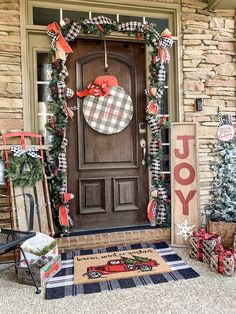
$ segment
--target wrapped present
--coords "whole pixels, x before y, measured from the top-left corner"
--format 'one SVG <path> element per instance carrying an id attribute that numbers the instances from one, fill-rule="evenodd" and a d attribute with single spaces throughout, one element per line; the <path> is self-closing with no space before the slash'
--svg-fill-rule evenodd
<path id="1" fill-rule="evenodd" d="M 213 251 L 216 245 L 220 244 L 220 238 L 217 234 L 213 233 L 207 233 L 205 229 L 203 228 L 202 228 L 198 231 L 193 232 L 193 236 L 190 239 L 190 246 L 189 251 L 190 257 L 195 259 L 201 261 L 205 262 L 209 264 L 211 259 L 211 254 Z"/>
<path id="2" fill-rule="evenodd" d="M 212 252 L 210 262 L 210 268 L 212 271 L 216 271 L 226 276 L 233 276 L 234 274 L 234 264 L 235 266 L 234 254 L 233 250 L 225 250 L 222 245 L 220 245 L 215 248 L 214 252 Z"/>

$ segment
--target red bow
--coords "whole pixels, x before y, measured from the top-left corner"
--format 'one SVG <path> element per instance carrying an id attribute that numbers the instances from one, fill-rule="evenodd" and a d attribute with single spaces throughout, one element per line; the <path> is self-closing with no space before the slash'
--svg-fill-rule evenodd
<path id="1" fill-rule="evenodd" d="M 84 97 L 88 95 L 90 95 L 98 97 L 103 96 L 107 96 L 109 94 L 110 88 L 109 90 L 109 85 L 106 83 L 104 83 L 100 86 L 99 86 L 94 83 L 90 84 L 89 84 L 85 90 L 81 91 L 80 91 L 76 93 L 78 97 Z"/>
<path id="2" fill-rule="evenodd" d="M 60 26 L 55 22 L 54 22 L 48 25 L 48 27 L 49 31 L 53 33 L 55 33 L 55 35 L 58 35 L 58 42 L 65 52 L 66 53 L 72 53 L 73 51 L 63 36 L 61 32 Z"/>

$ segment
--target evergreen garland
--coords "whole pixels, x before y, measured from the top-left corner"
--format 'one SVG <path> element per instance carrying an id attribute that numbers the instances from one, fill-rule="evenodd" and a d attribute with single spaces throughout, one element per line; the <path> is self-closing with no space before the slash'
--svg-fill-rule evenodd
<path id="1" fill-rule="evenodd" d="M 34 158 L 25 153 L 18 157 L 14 156 L 10 157 L 8 162 L 8 166 L 5 171 L 6 173 L 12 181 L 15 187 L 19 186 L 23 188 L 30 186 L 31 187 L 35 186 L 37 182 L 42 180 L 43 178 L 43 166 L 40 158 Z M 30 166 L 29 167 L 29 171 L 24 171 L 24 166 L 26 165 Z"/>
<path id="2" fill-rule="evenodd" d="M 68 126 L 68 118 L 63 110 L 66 99 L 65 95 L 59 97 L 57 84 L 61 79 L 60 75 L 64 68 L 63 61 L 60 59 L 52 62 L 52 79 L 49 85 L 51 100 L 48 104 L 49 108 L 53 115 L 51 120 L 46 125 L 48 131 L 53 135 L 52 146 L 50 153 L 53 160 L 54 176 L 51 182 L 50 194 L 55 224 L 62 230 L 58 220 L 58 214 L 61 203 L 61 190 L 65 180 L 66 176 L 65 172 L 58 171 L 58 156 L 63 150 L 61 146 L 63 139 L 65 135 L 65 131 Z M 144 24 L 137 22 L 137 27 L 130 27 L 125 25 L 126 23 L 119 24 L 114 22 L 110 24 L 103 23 L 99 24 L 87 23 L 88 19 L 80 19 L 80 21 L 76 23 L 78 27 L 81 27 L 80 33 L 89 34 L 96 34 L 102 37 L 109 35 L 112 31 L 119 31 L 138 38 L 143 38 L 147 46 L 149 47 L 151 56 L 159 56 L 159 47 L 158 42 L 162 39 L 153 24 Z M 158 72 L 160 68 L 161 62 L 160 58 L 153 62 L 151 62 L 149 67 L 150 75 L 150 83 L 149 88 L 153 87 L 157 88 L 157 93 L 159 98 L 148 94 L 149 100 L 153 99 L 155 103 L 159 106 L 161 102 L 161 98 L 164 92 L 165 87 L 165 80 L 161 81 L 158 78 Z M 65 18 L 65 25 L 60 27 L 62 36 L 66 37 L 71 28 L 74 23 Z M 169 127 L 171 123 L 162 117 L 154 115 L 156 122 L 160 125 L 160 129 Z M 160 176 L 160 180 L 152 180 L 153 186 L 158 187 L 163 184 L 164 177 Z M 55 50 L 51 48 L 51 60 L 53 60 L 55 55 Z M 165 203 L 166 210 L 168 211 L 169 205 L 169 199 Z M 160 140 L 160 133 L 155 135 L 156 139 Z M 162 159 L 162 152 L 161 148 L 158 157 Z M 171 45 L 164 45 L 164 49 L 171 46 Z M 157 203 L 159 202 L 157 198 Z"/>

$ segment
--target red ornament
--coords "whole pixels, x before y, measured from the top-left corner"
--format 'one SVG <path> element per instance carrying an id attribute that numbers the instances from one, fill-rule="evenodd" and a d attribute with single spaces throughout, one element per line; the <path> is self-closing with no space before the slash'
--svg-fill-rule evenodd
<path id="1" fill-rule="evenodd" d="M 103 27 L 99 24 L 97 26 L 100 32 L 104 32 L 104 31 Z"/>
<path id="2" fill-rule="evenodd" d="M 147 111 L 148 113 L 153 115 L 157 115 L 158 111 L 158 107 L 157 104 L 156 104 L 152 101 L 150 101 L 147 107 Z"/>
<path id="3" fill-rule="evenodd" d="M 65 194 L 64 192 L 63 199 L 63 203 L 67 203 L 73 199 L 74 198 L 74 194 L 66 192 Z"/>
<path id="4" fill-rule="evenodd" d="M 55 127 L 55 120 L 54 116 L 52 116 L 50 122 L 51 128 L 54 129 Z"/>
<path id="5" fill-rule="evenodd" d="M 160 119 L 158 125 L 160 126 L 164 124 L 167 118 L 166 115 L 163 114 L 162 118 Z"/>

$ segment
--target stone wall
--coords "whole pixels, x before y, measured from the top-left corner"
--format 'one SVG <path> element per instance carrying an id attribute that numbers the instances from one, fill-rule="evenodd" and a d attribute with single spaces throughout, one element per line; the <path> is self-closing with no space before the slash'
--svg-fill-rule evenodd
<path id="1" fill-rule="evenodd" d="M 18 0 L 1 0 L 0 3 L 0 130 L 1 134 L 8 132 L 9 130 L 14 131 L 21 130 L 23 127 L 23 110 L 21 68 L 21 57 L 20 34 L 20 9 Z M 0 197 L 0 228 L 8 226 L 10 222 L 8 208 L 8 201 Z M 5 189 L 1 188 L 0 193 L 6 194 Z"/>
<path id="2" fill-rule="evenodd" d="M 235 79 L 236 75 L 235 56 L 235 11 L 220 11 L 210 12 L 206 10 L 207 4 L 199 0 L 162 0 L 158 2 L 175 3 L 181 3 L 181 27 L 180 42 L 183 46 L 182 52 L 183 82 L 180 86 L 183 90 L 182 109 L 185 121 L 195 121 L 199 123 L 199 147 L 201 208 L 208 202 L 210 184 L 212 180 L 212 174 L 209 169 L 209 163 L 213 160 L 212 147 L 216 139 L 217 117 L 218 112 L 231 112 L 235 120 L 236 110 Z M 19 0 L 0 0 L 0 133 L 19 130 L 23 129 L 23 107 L 21 77 L 20 19 Z M 9 223 L 9 216 L 6 203 L 0 197 L 0 228 Z M 195 110 L 195 98 L 204 98 L 203 111 L 199 112 Z"/>
<path id="3" fill-rule="evenodd" d="M 184 121 L 194 121 L 199 123 L 199 150 L 200 184 L 200 199 L 201 209 L 208 202 L 210 185 L 212 180 L 212 173 L 208 167 L 213 158 L 212 148 L 216 138 L 219 112 L 232 113 L 235 121 L 236 111 L 236 87 L 235 40 L 235 11 L 219 11 L 210 12 L 205 9 L 207 5 L 203 2 L 191 0 L 182 0 L 181 10 L 182 14 L 182 40 L 183 48 L 182 52 L 183 80 L 183 107 Z M 195 111 L 195 102 L 196 98 L 203 98 L 204 102 L 202 111 Z"/>

